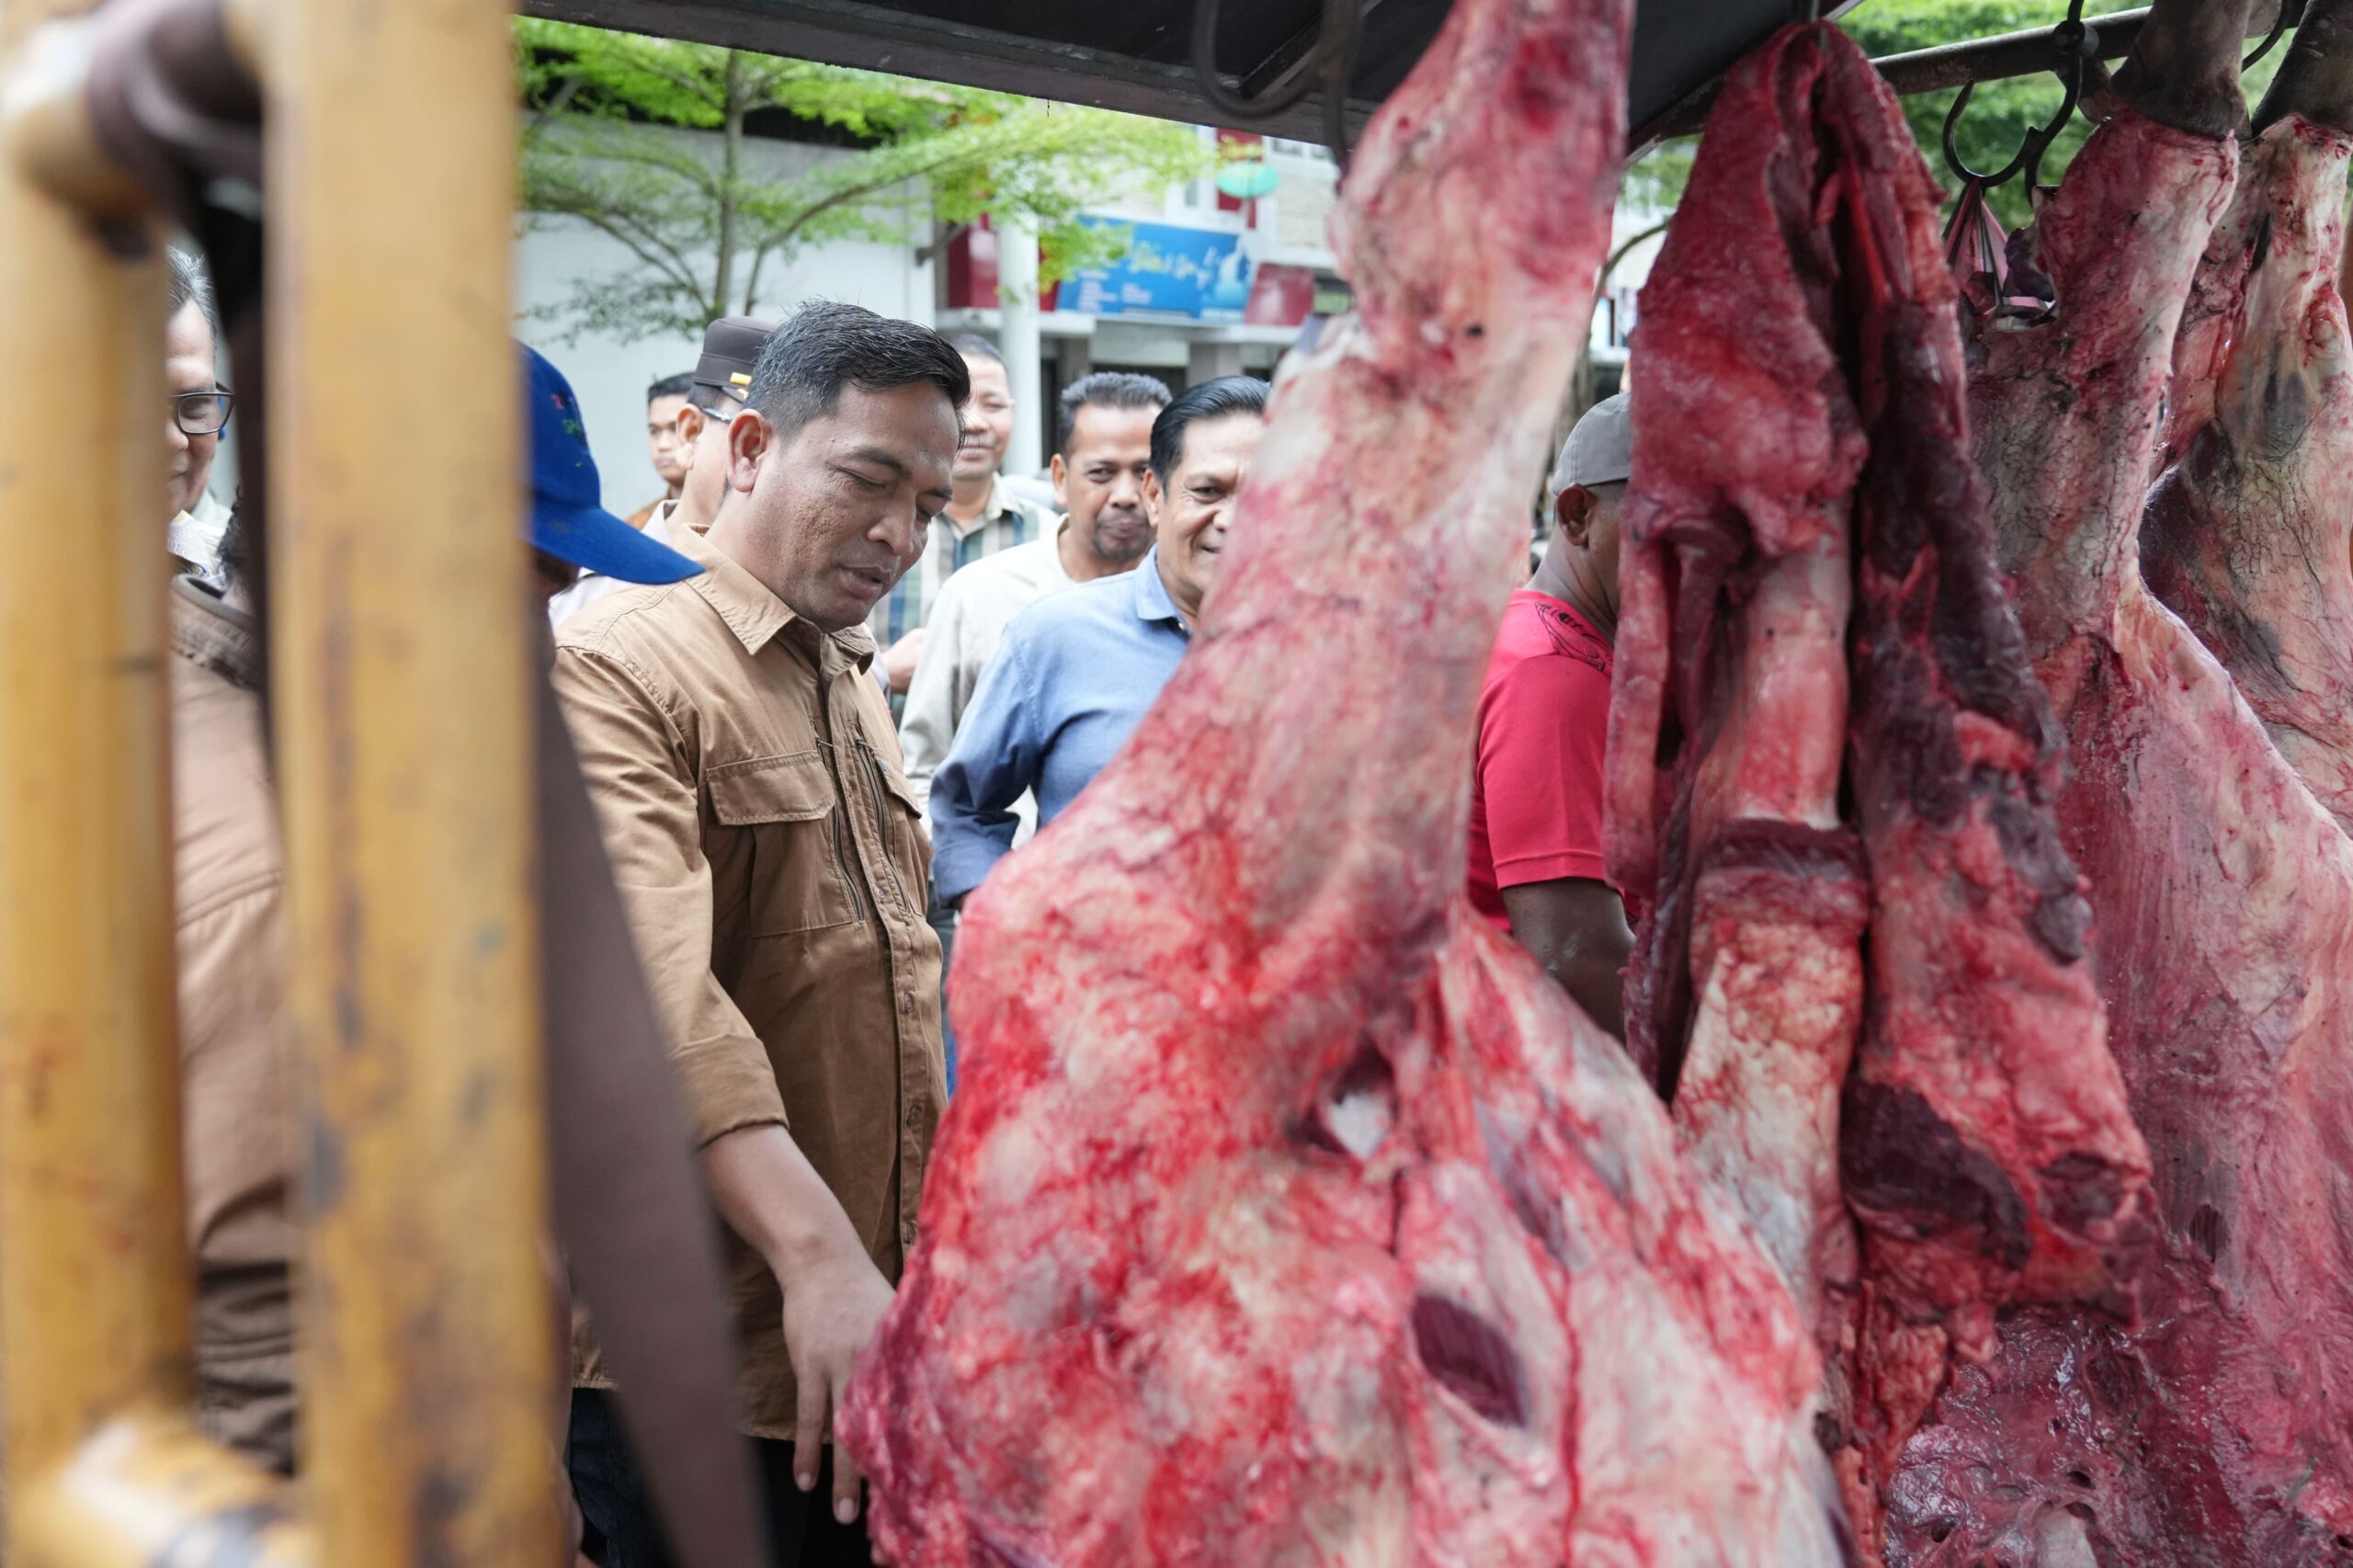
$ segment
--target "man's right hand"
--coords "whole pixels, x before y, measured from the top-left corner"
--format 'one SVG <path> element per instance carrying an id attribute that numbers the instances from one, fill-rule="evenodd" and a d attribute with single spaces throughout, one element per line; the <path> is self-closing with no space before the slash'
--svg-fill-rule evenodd
<path id="1" fill-rule="evenodd" d="M 923 645 L 925 633 L 922 628 L 904 633 L 884 654 L 882 660 L 882 675 L 892 693 L 904 695 L 909 690 Z"/>
<path id="2" fill-rule="evenodd" d="M 797 1385 L 794 1466 L 800 1488 L 813 1491 L 830 1419 L 838 1408 L 856 1362 L 892 1303 L 893 1290 L 871 1262 L 847 1216 L 781 1124 L 761 1124 L 733 1131 L 705 1145 L 704 1163 L 717 1205 L 732 1228 L 767 1260 L 783 1296 L 781 1326 Z M 833 1508 L 846 1524 L 858 1512 L 860 1478 L 846 1449 L 835 1444 Z"/>
<path id="3" fill-rule="evenodd" d="M 830 1417 L 838 1410 L 856 1361 L 873 1337 L 893 1300 L 893 1290 L 860 1248 L 803 1266 L 784 1287 L 783 1331 L 797 1385 L 794 1466 L 796 1483 L 803 1492 L 814 1490 Z M 834 1445 L 833 1507 L 837 1519 L 846 1524 L 856 1518 L 860 1504 L 860 1477 L 843 1443 Z"/>

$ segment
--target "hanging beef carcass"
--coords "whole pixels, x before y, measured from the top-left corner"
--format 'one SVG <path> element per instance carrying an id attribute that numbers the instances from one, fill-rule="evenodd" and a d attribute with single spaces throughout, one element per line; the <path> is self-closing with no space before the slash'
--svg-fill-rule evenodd
<path id="1" fill-rule="evenodd" d="M 2237 192 L 2201 263 L 2177 348 L 2168 439 L 2177 460 L 2150 495 L 2140 539 L 2149 588 L 2187 621 L 2222 662 L 2306 784 L 2342 824 L 2353 825 L 2353 338 L 2340 290 L 2347 165 L 2353 142 L 2353 4 L 2317 0 L 2256 121 L 2260 132 L 2243 159 Z"/>
<path id="2" fill-rule="evenodd" d="M 2145 588 L 2135 547 L 2177 326 L 2201 249 L 2232 189 L 2245 7 L 2234 0 L 2160 0 L 2119 84 L 2127 102 L 2094 135 L 2038 222 L 2040 260 L 2059 289 L 2055 316 L 1993 323 L 1972 348 L 1972 422 L 2028 644 L 2069 741 L 2073 776 L 2060 801 L 2063 835 L 2092 890 L 2096 967 L 2109 1008 L 2109 1040 L 2152 1155 L 2156 1238 L 2134 1275 L 2141 1326 L 2130 1331 L 2062 1307 L 2022 1307 L 2004 1316 L 1992 1361 L 1957 1369 L 1890 1489 L 1890 1560 L 1899 1564 L 2127 1568 L 2287 1568 L 2343 1562 L 2353 1545 L 2353 853 L 2212 656 Z"/>
<path id="3" fill-rule="evenodd" d="M 2063 750 L 1995 571 L 1991 528 L 1967 442 L 1956 293 L 1937 236 L 1938 195 L 1893 96 L 1844 34 L 1824 26 L 1790 31 L 1735 72 L 1714 112 L 1685 200 L 1645 294 L 1633 369 L 1636 446 L 1611 748 L 1610 854 L 1622 884 L 1652 903 L 1631 985 L 1631 1033 L 1661 1072 L 1699 1165 L 1735 1193 L 1793 1282 L 1833 1369 L 1832 1428 L 1868 1545 L 1878 1482 L 1956 1354 L 1988 1354 L 1995 1310 L 2017 1301 L 2104 1300 L 2136 1237 L 2147 1171 L 2083 949 L 2090 912 L 2052 821 Z"/>
<path id="4" fill-rule="evenodd" d="M 1337 233 L 1361 319 L 1286 375 L 1193 649 L 1121 756 L 971 902 L 952 985 L 966 1074 L 944 1126 L 904 1284 L 846 1402 L 844 1437 L 874 1485 L 873 1531 L 889 1561 L 930 1568 L 1389 1565 L 1813 1568 L 1841 1562 L 1836 1491 L 1808 1434 L 1817 1365 L 1785 1287 L 1681 1161 L 1666 1114 L 1623 1055 L 1461 896 L 1475 700 L 1507 591 L 1525 560 L 1529 487 L 1586 327 L 1620 153 L 1631 0 L 1459 0 L 1429 53 L 1376 119 L 1350 172 Z"/>

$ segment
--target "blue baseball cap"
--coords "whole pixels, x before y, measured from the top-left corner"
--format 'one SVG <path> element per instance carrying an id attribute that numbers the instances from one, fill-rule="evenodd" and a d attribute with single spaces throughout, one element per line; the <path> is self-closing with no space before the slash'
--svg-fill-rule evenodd
<path id="1" fill-rule="evenodd" d="M 524 366 L 532 488 L 529 538 L 535 548 L 559 560 L 622 582 L 665 585 L 699 574 L 703 568 L 690 559 L 648 537 L 602 506 L 600 484 L 576 397 L 563 375 L 538 351 L 518 344 Z"/>

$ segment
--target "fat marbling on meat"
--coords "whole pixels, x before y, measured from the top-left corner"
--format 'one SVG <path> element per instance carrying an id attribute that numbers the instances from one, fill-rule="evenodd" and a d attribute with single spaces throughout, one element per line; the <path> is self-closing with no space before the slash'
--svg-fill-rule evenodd
<path id="1" fill-rule="evenodd" d="M 852 1384 L 841 1434 L 873 1483 L 873 1534 L 890 1562 L 933 1568 L 1177 1564 L 1812 1568 L 1841 1562 L 1836 1494 L 1808 1432 L 1818 1364 L 1784 1286 L 1684 1164 L 1665 1112 L 1621 1052 L 1462 897 L 1474 705 L 1506 598 L 1526 560 L 1529 495 L 1587 324 L 1620 156 L 1631 0 L 1457 0 L 1438 41 L 1375 120 L 1350 172 L 1336 234 L 1361 317 L 1284 379 L 1192 651 L 1128 747 L 1058 823 L 1005 865 L 968 905 L 951 989 L 965 1074 L 943 1128 L 904 1286 Z"/>
<path id="2" fill-rule="evenodd" d="M 1632 369 L 1636 436 L 1610 762 L 1612 869 L 1654 910 L 1643 931 L 1628 1010 L 1638 1051 L 1657 1065 L 1699 1165 L 1737 1196 L 1790 1278 L 1828 1360 L 1836 1397 L 1825 1425 L 1869 1548 L 1879 1482 L 1955 1357 L 1987 1355 L 1995 1311 L 2018 1301 L 2101 1301 L 2125 1312 L 2116 1267 L 2139 1238 L 2148 1155 L 2131 1120 L 2084 949 L 2090 911 L 2053 818 L 2064 753 L 1996 574 L 1985 497 L 1969 456 L 1955 287 L 1940 253 L 1937 191 L 1891 93 L 1845 34 L 1823 26 L 1789 31 L 1735 72 L 1713 114 L 1685 199 L 1644 296 Z"/>
<path id="3" fill-rule="evenodd" d="M 2088 879 L 2109 1041 L 2152 1154 L 2154 1239 L 2131 1278 L 2142 1310 L 2137 1329 L 2052 1304 L 2006 1313 L 1990 1362 L 1957 1369 L 1890 1486 L 1890 1561 L 1924 1567 L 1994 1562 L 2133 1568 L 2315 1568 L 2353 1553 L 2353 854 L 2216 660 L 2144 585 L 2135 548 L 2176 339 L 2200 254 L 2233 190 L 2245 6 L 2236 0 L 2161 0 L 2120 84 L 2125 97 L 2076 160 L 2037 222 L 2039 258 L 2059 290 L 2052 318 L 1992 323 L 1972 347 L 1971 417 L 2023 631 L 2070 746 L 2072 776 L 2059 801 L 2063 844 Z"/>

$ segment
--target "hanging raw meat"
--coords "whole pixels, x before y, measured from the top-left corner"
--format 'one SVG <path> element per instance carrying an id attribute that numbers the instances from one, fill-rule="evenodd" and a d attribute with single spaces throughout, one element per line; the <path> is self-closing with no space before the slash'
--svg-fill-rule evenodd
<path id="1" fill-rule="evenodd" d="M 1840 1562 L 1836 1492 L 1809 1433 L 1817 1364 L 1785 1287 L 1683 1164 L 1667 1115 L 1618 1048 L 1467 904 L 1461 892 L 1475 701 L 1506 594 L 1525 562 L 1529 491 L 1586 329 L 1620 154 L 1631 0 L 1457 0 L 1438 40 L 1376 119 L 1349 175 L 1338 233 L 1362 319 L 1288 374 L 1193 650 L 1133 740 L 1071 811 L 999 871 L 968 911 L 953 983 L 965 1077 L 944 1126 L 904 1284 L 846 1403 L 843 1436 L 874 1484 L 873 1531 L 891 1562 L 930 1568 L 1394 1565 L 1813 1568 Z"/>
<path id="2" fill-rule="evenodd" d="M 2112 1060 L 2084 947 L 2090 912 L 2052 818 L 2063 750 L 1995 571 L 1985 499 L 1968 450 L 1956 290 L 1938 237 L 1938 193 L 1893 98 L 1851 40 L 1823 26 L 1790 31 L 1735 72 L 1714 112 L 1683 206 L 1645 294 L 1633 369 L 1636 445 L 1611 748 L 1611 852 L 1620 882 L 1651 904 L 1631 990 L 1630 1035 L 1660 1071 L 1699 1165 L 1736 1196 L 1790 1278 L 1828 1358 L 1836 1397 L 1828 1424 L 1868 1544 L 1878 1482 L 1956 1355 L 1989 1354 L 1995 1311 L 2018 1301 L 2113 1299 L 2118 1261 L 2137 1238 L 2148 1163 Z"/>
<path id="3" fill-rule="evenodd" d="M 2245 6 L 2237 0 L 2161 0 L 2119 85 L 2129 101 L 2093 137 L 2039 222 L 2040 260 L 2059 289 L 2052 320 L 1991 324 L 1972 349 L 1972 422 L 2028 644 L 2069 742 L 2073 776 L 2060 801 L 2063 841 L 2088 881 L 2110 1041 L 2153 1159 L 2155 1238 L 2132 1276 L 2142 1316 L 2132 1331 L 2062 1306 L 2021 1307 L 2003 1316 L 1992 1361 L 1957 1369 L 1890 1489 L 1890 1561 L 1902 1565 L 2038 1564 L 2038 1568 L 2318 1568 L 2353 1550 L 2353 847 L 2302 784 L 2222 667 L 2143 585 L 2135 543 L 2177 332 L 2200 252 L 2232 190 Z"/>
<path id="4" fill-rule="evenodd" d="M 2149 587 L 2187 621 L 2227 669 L 2302 778 L 2341 824 L 2353 824 L 2353 338 L 2340 290 L 2347 165 L 2353 150 L 2353 5 L 2316 5 L 2256 120 L 2262 131 L 2243 159 L 2238 190 L 2201 263 L 2177 351 L 2168 438 L 2177 460 L 2151 494 L 2140 540 Z"/>

